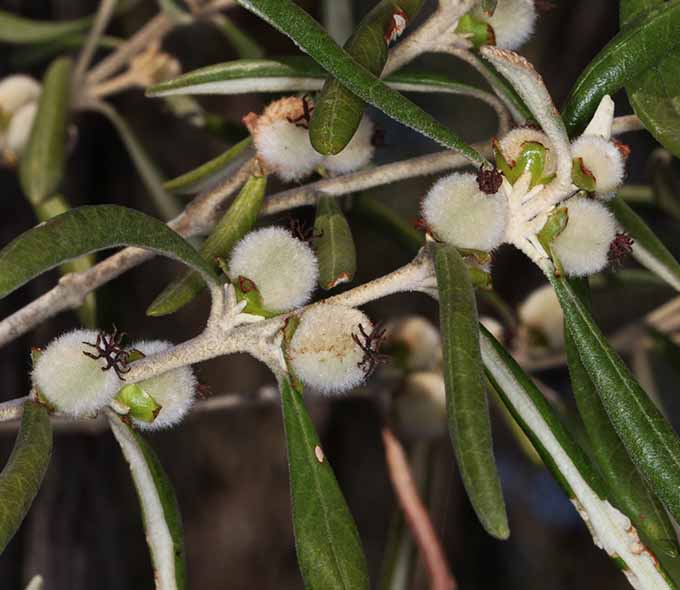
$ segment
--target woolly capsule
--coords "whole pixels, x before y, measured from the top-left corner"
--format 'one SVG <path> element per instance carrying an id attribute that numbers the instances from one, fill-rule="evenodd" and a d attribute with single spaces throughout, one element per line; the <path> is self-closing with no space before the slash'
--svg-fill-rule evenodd
<path id="1" fill-rule="evenodd" d="M 179 423 L 187 413 L 194 402 L 197 382 L 191 367 L 185 366 L 167 372 L 152 378 L 139 382 L 139 386 L 161 406 L 160 411 L 153 422 L 145 422 L 132 418 L 132 420 L 140 429 L 155 430 L 166 428 Z M 141 341 L 132 346 L 148 356 L 162 352 L 172 347 L 172 343 L 164 341 Z"/>
<path id="2" fill-rule="evenodd" d="M 613 216 L 602 204 L 591 199 L 583 198 L 572 198 L 565 203 L 568 209 L 568 221 L 564 231 L 557 236 L 553 243 L 553 248 L 566 273 L 573 276 L 586 276 L 602 270 L 607 264 L 610 245 L 615 238 L 617 226 Z"/>
<path id="3" fill-rule="evenodd" d="M 362 383 L 366 376 L 366 371 L 360 365 L 364 359 L 365 353 L 353 338 L 353 334 L 360 338 L 360 325 L 367 334 L 373 330 L 373 325 L 364 313 L 356 309 L 340 305 L 328 304 L 320 304 L 309 309 L 302 314 L 296 331 L 289 344 L 287 351 L 289 363 L 295 375 L 305 384 L 324 393 L 334 393 L 348 391 Z"/>
<path id="4" fill-rule="evenodd" d="M 507 201 L 502 192 L 490 195 L 481 192 L 474 174 L 455 173 L 437 181 L 426 195 L 422 205 L 423 216 L 428 226 L 438 238 L 457 247 L 489 251 L 501 244 L 506 230 L 508 213 Z"/>
<path id="5" fill-rule="evenodd" d="M 283 180 L 287 182 L 300 180 L 311 174 L 323 161 L 323 156 L 313 149 L 309 136 L 307 117 L 313 106 L 309 98 L 287 97 L 271 103 L 259 117 L 252 112 L 243 119 L 251 134 L 261 165 L 269 172 L 275 173 Z"/>
<path id="6" fill-rule="evenodd" d="M 36 102 L 31 102 L 21 107 L 12 118 L 8 127 L 6 137 L 6 148 L 15 158 L 19 158 L 23 152 L 28 142 L 37 111 L 38 106 Z"/>
<path id="7" fill-rule="evenodd" d="M 295 238 L 286 230 L 276 227 L 268 227 L 248 233 L 236 246 L 232 252 L 228 266 L 231 279 L 235 281 L 240 277 L 244 277 L 254 282 L 261 296 L 264 308 L 272 312 L 285 312 L 301 306 L 308 302 L 315 288 L 318 277 L 318 263 L 316 257 L 308 244 Z"/>
<path id="8" fill-rule="evenodd" d="M 561 349 L 564 344 L 564 320 L 562 310 L 553 288 L 549 285 L 545 285 L 534 291 L 530 295 L 521 305 L 518 310 L 518 315 L 523 331 L 523 335 L 530 347 L 538 346 L 553 349 Z"/>
<path id="9" fill-rule="evenodd" d="M 91 415 L 109 404 L 123 384 L 113 368 L 104 371 L 107 364 L 104 359 L 92 359 L 83 353 L 96 353 L 95 348 L 84 343 L 96 344 L 98 333 L 93 330 L 84 330 L 80 329 L 66 333 L 53 340 L 45 349 L 36 361 L 32 375 L 33 382 L 43 396 L 61 412 L 76 417 Z"/>
<path id="10" fill-rule="evenodd" d="M 12 115 L 23 106 L 29 103 L 37 100 L 41 92 L 41 86 L 38 82 L 26 75 L 14 75 L 5 78 L 0 83 L 0 113 Z"/>
<path id="11" fill-rule="evenodd" d="M 336 174 L 346 174 L 360 169 L 366 166 L 372 160 L 375 150 L 373 143 L 374 126 L 371 120 L 366 116 L 364 116 L 357 130 L 348 145 L 338 154 L 324 158 L 323 164 L 329 172 Z"/>
<path id="12" fill-rule="evenodd" d="M 395 423 L 401 435 L 413 440 L 438 438 L 447 433 L 447 420 L 445 385 L 442 374 L 437 372 L 417 372 L 408 375 L 394 400 L 393 410 Z"/>
<path id="13" fill-rule="evenodd" d="M 392 321 L 386 325 L 386 345 L 395 350 L 397 356 L 402 357 L 404 368 L 410 371 L 423 371 L 433 369 L 441 364 L 442 356 L 442 346 L 440 334 L 437 328 L 422 316 L 412 315 Z"/>
<path id="14" fill-rule="evenodd" d="M 625 164 L 623 155 L 614 143 L 600 136 L 584 135 L 572 142 L 572 155 L 574 159 L 581 158 L 587 171 L 595 179 L 595 192 L 600 193 L 608 193 L 617 189 L 623 181 L 625 172 Z"/>
<path id="15" fill-rule="evenodd" d="M 557 169 L 557 159 L 551 142 L 547 135 L 541 131 L 527 127 L 520 127 L 514 129 L 509 132 L 498 142 L 497 146 L 504 158 L 510 166 L 514 166 L 516 162 L 519 158 L 525 145 L 529 143 L 537 143 L 542 145 L 546 149 L 545 156 L 545 164 L 543 172 L 544 177 L 554 175 Z"/>
<path id="16" fill-rule="evenodd" d="M 493 28 L 496 46 L 506 49 L 516 50 L 529 39 L 533 33 L 537 15 L 534 0 L 498 0 L 494 15 L 488 16 L 481 7 L 475 9 L 474 16 L 487 23 Z"/>

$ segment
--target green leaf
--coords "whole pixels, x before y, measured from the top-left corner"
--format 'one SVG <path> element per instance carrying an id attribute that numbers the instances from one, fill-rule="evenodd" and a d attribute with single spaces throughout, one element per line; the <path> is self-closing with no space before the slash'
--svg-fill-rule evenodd
<path id="1" fill-rule="evenodd" d="M 91 17 L 65 21 L 37 21 L 17 16 L 6 11 L 0 9 L 0 42 L 16 44 L 31 44 L 48 42 L 68 34 L 86 31 L 92 23 Z"/>
<path id="2" fill-rule="evenodd" d="M 50 460 L 52 449 L 52 430 L 47 408 L 31 400 L 24 403 L 21 427 L 9 460 L 0 474 L 0 554 L 2 553 L 20 526 L 40 488 Z"/>
<path id="3" fill-rule="evenodd" d="M 315 238 L 314 247 L 319 263 L 319 285 L 326 290 L 332 289 L 339 284 L 353 280 L 356 269 L 356 250 L 350 227 L 335 197 L 322 196 L 318 201 L 314 229 Z"/>
<path id="4" fill-rule="evenodd" d="M 154 576 L 157 588 L 183 590 L 186 586 L 185 575 L 185 552 L 181 517 L 174 490 L 156 454 L 140 434 L 123 422 L 121 418 L 112 411 L 107 411 L 109 424 L 129 466 L 140 504 L 144 526 L 154 569 Z"/>
<path id="5" fill-rule="evenodd" d="M 87 107 L 106 116 L 118 133 L 134 164 L 162 219 L 167 221 L 181 214 L 182 208 L 173 195 L 169 194 L 164 187 L 164 181 L 157 167 L 127 122 L 109 104 L 98 102 Z"/>
<path id="6" fill-rule="evenodd" d="M 69 119 L 72 61 L 67 58 L 59 58 L 50 65 L 43 79 L 43 87 L 36 116 L 25 151 L 22 155 L 19 166 L 19 177 L 21 186 L 29 201 L 35 206 L 53 194 L 59 187 L 63 179 L 66 157 L 67 128 Z"/>
<path id="7" fill-rule="evenodd" d="M 70 210 L 71 208 L 63 195 L 56 195 L 34 206 L 34 210 L 39 221 L 42 222 L 46 221 Z M 86 296 L 82 306 L 78 310 L 78 315 L 82 325 L 87 327 L 94 328 L 97 324 L 97 306 L 95 293 L 91 292 Z M 95 264 L 96 260 L 94 255 L 87 255 L 76 258 L 64 263 L 60 267 L 60 271 L 62 275 L 66 275 L 70 273 L 78 273 L 87 271 Z"/>
<path id="8" fill-rule="evenodd" d="M 677 521 L 680 516 L 680 440 L 672 427 L 637 382 L 619 356 L 593 321 L 588 311 L 565 279 L 555 277 L 553 273 L 548 273 L 565 315 L 566 324 L 575 344 L 584 367 L 596 388 L 608 416 L 631 459 L 652 489 Z"/>
<path id="9" fill-rule="evenodd" d="M 572 336 L 565 326 L 565 347 L 574 398 L 591 444 L 592 454 L 609 490 L 614 504 L 630 518 L 647 544 L 654 544 L 655 553 L 662 561 L 669 556 L 677 558 L 679 553 L 674 529 L 663 507 L 648 488 L 630 459 L 622 443 L 612 425 L 593 384 L 582 363 Z M 574 288 L 584 303 L 588 306 L 589 292 L 587 282 L 574 283 Z"/>
<path id="10" fill-rule="evenodd" d="M 365 103 L 340 82 L 331 78 L 326 83 L 317 98 L 309 129 L 311 143 L 319 153 L 326 155 L 337 154 L 345 148 L 354 135 L 359 125 L 365 109 Z M 375 76 L 380 77 L 388 55 L 388 32 L 394 25 L 394 17 L 398 15 L 410 22 L 420 10 L 424 0 L 381 0 L 360 22 L 355 32 L 346 43 L 344 47 L 348 54 Z"/>
<path id="11" fill-rule="evenodd" d="M 181 194 L 191 194 L 199 192 L 213 186 L 230 175 L 235 164 L 240 164 L 244 155 L 251 154 L 252 138 L 249 136 L 230 148 L 222 154 L 194 169 L 164 183 L 164 189 L 171 192 Z"/>
<path id="12" fill-rule="evenodd" d="M 438 122 L 427 113 L 397 92 L 391 89 L 365 68 L 356 62 L 346 51 L 339 47 L 315 20 L 306 12 L 290 0 L 238 0 L 240 4 L 264 19 L 280 31 L 290 37 L 299 47 L 313 58 L 335 78 L 360 98 L 378 108 L 394 119 L 410 127 L 446 147 L 457 151 L 477 165 L 487 164 L 486 160 L 453 132 Z"/>
<path id="13" fill-rule="evenodd" d="M 51 59 L 58 55 L 72 50 L 79 49 L 85 44 L 88 36 L 82 33 L 69 33 L 50 41 L 22 46 L 14 49 L 9 56 L 9 65 L 14 69 L 25 69 L 47 60 Z M 111 49 L 116 49 L 125 41 L 121 38 L 104 35 L 100 37 L 98 45 L 100 48 Z"/>
<path id="14" fill-rule="evenodd" d="M 624 200 L 617 196 L 606 203 L 609 208 L 623 228 L 634 240 L 633 249 L 633 256 L 644 266 L 664 280 L 676 290 L 680 291 L 680 264 L 649 227 L 633 210 Z"/>
<path id="15" fill-rule="evenodd" d="M 206 263 L 212 268 L 217 269 L 218 265 L 217 258 L 226 258 L 239 240 L 254 226 L 266 192 L 267 176 L 252 175 L 215 227 L 211 234 L 202 245 L 200 253 Z M 173 313 L 193 300 L 206 286 L 197 272 L 188 271 L 180 278 L 172 283 L 159 294 L 147 310 L 147 315 L 157 317 Z"/>
<path id="16" fill-rule="evenodd" d="M 595 111 L 602 97 L 608 94 L 613 94 L 629 82 L 638 78 L 663 61 L 665 57 L 680 48 L 680 36 L 674 34 L 680 26 L 680 0 L 670 0 L 649 11 L 623 28 L 598 54 L 584 70 L 572 89 L 563 112 L 564 121 L 571 136 L 583 129 Z"/>
<path id="17" fill-rule="evenodd" d="M 626 84 L 626 89 L 631 105 L 647 130 L 663 145 L 680 158 L 680 74 L 680 47 L 676 49 L 663 59 L 651 65 L 639 75 Z M 639 17 L 644 15 L 647 10 L 660 6 L 664 0 L 621 0 L 620 11 L 620 22 L 622 27 Z M 666 43 L 673 44 L 677 31 L 673 27 L 660 32 L 660 36 L 665 36 Z"/>
<path id="18" fill-rule="evenodd" d="M 121 246 L 134 246 L 155 251 L 166 256 L 181 261 L 200 273 L 206 282 L 216 287 L 220 285 L 211 266 L 179 235 L 160 221 L 135 210 L 113 205 L 101 205 L 76 208 L 49 220 L 23 233 L 0 251 L 0 298 L 4 297 L 38 275 L 72 259 L 99 250 Z"/>
<path id="19" fill-rule="evenodd" d="M 367 566 L 356 525 L 340 489 L 327 459 L 324 455 L 312 422 L 303 403 L 300 390 L 296 389 L 286 376 L 280 383 L 290 476 L 293 520 L 299 566 L 305 583 L 305 588 L 309 590 L 369 590 Z"/>
<path id="20" fill-rule="evenodd" d="M 510 534 L 502 491 L 494 459 L 488 402 L 484 385 L 484 373 L 480 349 L 478 320 L 474 290 L 470 282 L 467 267 L 456 249 L 448 244 L 436 247 L 434 260 L 440 303 L 440 321 L 444 356 L 443 369 L 445 381 L 449 430 L 459 468 L 467 494 L 480 521 L 488 533 L 499 539 L 507 539 Z"/>

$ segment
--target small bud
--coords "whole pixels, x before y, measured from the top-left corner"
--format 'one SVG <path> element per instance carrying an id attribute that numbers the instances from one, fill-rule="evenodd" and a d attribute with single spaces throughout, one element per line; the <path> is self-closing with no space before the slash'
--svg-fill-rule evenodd
<path id="1" fill-rule="evenodd" d="M 180 422 L 188 412 L 194 402 L 197 382 L 191 367 L 186 366 L 171 370 L 155 377 L 142 381 L 137 384 L 146 394 L 160 406 L 160 410 L 152 421 L 144 419 L 137 419 L 131 412 L 130 416 L 135 425 L 141 429 L 148 430 L 157 430 L 172 426 Z M 172 343 L 163 341 L 142 341 L 134 344 L 134 348 L 140 351 L 146 356 L 161 353 L 172 347 Z"/>
<path id="2" fill-rule="evenodd" d="M 552 247 L 566 273 L 573 276 L 586 276 L 600 271 L 607 265 L 609 248 L 616 235 L 616 223 L 610 212 L 598 202 L 587 198 L 578 197 L 568 200 L 565 204 L 568 210 L 568 221 L 565 228 L 553 241 Z"/>
<path id="3" fill-rule="evenodd" d="M 533 34 L 537 13 L 533 0 L 498 0 L 496 8 L 491 17 L 480 7 L 475 8 L 473 13 L 476 18 L 489 24 L 493 29 L 496 47 L 514 50 L 524 44 Z"/>
<path id="4" fill-rule="evenodd" d="M 545 151 L 542 157 L 543 163 L 541 170 L 532 170 L 532 180 L 535 176 L 536 182 L 549 178 L 557 172 L 557 162 L 554 149 L 551 142 L 545 133 L 529 127 L 522 127 L 514 129 L 505 135 L 496 145 L 497 165 L 512 184 L 524 171 L 524 169 L 514 171 L 519 162 L 526 153 L 527 147 L 534 145 L 544 146 Z M 533 162 L 525 162 L 530 168 Z"/>
<path id="5" fill-rule="evenodd" d="M 314 150 L 309 137 L 308 124 L 313 105 L 308 98 L 287 97 L 271 103 L 259 117 L 253 113 L 248 114 L 243 120 L 252 135 L 259 159 L 266 171 L 276 173 L 284 182 L 299 181 L 312 173 L 323 162 L 323 156 Z"/>
<path id="6" fill-rule="evenodd" d="M 594 191 L 598 193 L 608 193 L 617 189 L 623 181 L 625 172 L 624 159 L 621 153 L 614 143 L 599 136 L 585 135 L 580 137 L 572 143 L 572 156 L 576 161 L 580 159 L 582 171 L 585 176 L 591 176 L 594 182 Z M 575 183 L 579 186 L 575 178 Z"/>
<path id="7" fill-rule="evenodd" d="M 6 116 L 11 116 L 19 110 L 23 106 L 37 100 L 41 92 L 41 85 L 33 79 L 24 75 L 15 75 L 4 78 L 0 83 L 0 115 Z M 4 118 L 0 116 L 0 119 Z"/>
<path id="8" fill-rule="evenodd" d="M 276 227 L 270 227 L 250 232 L 234 247 L 228 265 L 230 279 L 235 281 L 242 277 L 253 282 L 261 297 L 263 307 L 270 312 L 285 312 L 301 306 L 308 302 L 316 286 L 318 275 L 318 262 L 312 250 L 308 244 L 295 238 L 286 230 Z"/>
<path id="9" fill-rule="evenodd" d="M 398 8 L 394 12 L 385 31 L 384 38 L 385 43 L 389 46 L 389 45 L 397 40 L 403 33 L 408 23 L 408 17 L 404 11 Z"/>
<path id="10" fill-rule="evenodd" d="M 13 116 L 9 124 L 6 137 L 6 149 L 13 158 L 18 159 L 22 154 L 28 142 L 37 111 L 38 106 L 37 102 L 31 102 L 20 108 Z"/>
<path id="11" fill-rule="evenodd" d="M 530 348 L 547 348 L 553 350 L 560 350 L 564 345 L 564 322 L 563 313 L 556 295 L 554 291 L 550 285 L 546 285 L 534 291 L 519 307 L 518 314 L 521 326 L 521 333 Z"/>
<path id="12" fill-rule="evenodd" d="M 145 50 L 133 58 L 130 64 L 130 70 L 143 88 L 166 81 L 178 76 L 181 72 L 181 66 L 178 60 L 171 55 L 161 51 L 158 43 L 154 43 Z"/>
<path id="13" fill-rule="evenodd" d="M 307 385 L 324 393 L 332 393 L 348 391 L 362 383 L 367 375 L 365 360 L 366 353 L 353 337 L 360 333 L 360 325 L 366 333 L 373 330 L 372 324 L 365 314 L 359 310 L 341 305 L 329 304 L 320 304 L 310 308 L 301 315 L 299 324 L 287 348 L 287 356 L 292 370 L 297 378 Z"/>
<path id="14" fill-rule="evenodd" d="M 58 410 L 66 414 L 76 417 L 91 415 L 110 403 L 123 384 L 113 367 L 108 367 L 105 358 L 92 358 L 85 353 L 93 354 L 95 344 L 102 335 L 93 330 L 74 330 L 58 337 L 47 346 L 36 362 L 32 375 L 33 382 L 43 396 Z"/>
<path id="15" fill-rule="evenodd" d="M 426 195 L 422 205 L 422 212 L 426 223 L 437 238 L 461 248 L 485 251 L 490 251 L 502 243 L 507 225 L 508 209 L 506 197 L 501 193 L 488 195 L 480 191 L 475 175 L 471 174 L 454 173 L 437 181 Z"/>
<path id="16" fill-rule="evenodd" d="M 344 174 L 356 171 L 364 167 L 369 164 L 374 155 L 375 149 L 373 142 L 374 126 L 371 120 L 366 116 L 364 116 L 355 134 L 347 146 L 338 154 L 324 158 L 323 164 L 328 171 L 335 174 Z"/>
<path id="17" fill-rule="evenodd" d="M 414 315 L 398 319 L 387 324 L 386 329 L 386 346 L 392 355 L 397 358 L 403 368 L 409 371 L 422 371 L 434 369 L 441 364 L 442 356 L 442 345 L 439 331 L 427 320 L 420 316 Z"/>
<path id="18" fill-rule="evenodd" d="M 395 396 L 393 409 L 395 424 L 400 434 L 411 440 L 431 439 L 443 436 L 447 433 L 447 419 L 445 386 L 443 377 L 440 373 L 432 372 L 419 372 L 408 375 L 405 379 L 403 385 Z"/>

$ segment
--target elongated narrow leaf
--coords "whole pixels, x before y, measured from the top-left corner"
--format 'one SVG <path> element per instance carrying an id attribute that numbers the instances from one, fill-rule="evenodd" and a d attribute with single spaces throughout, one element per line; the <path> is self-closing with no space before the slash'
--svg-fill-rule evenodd
<path id="1" fill-rule="evenodd" d="M 52 449 L 52 430 L 47 408 L 29 399 L 24 405 L 21 427 L 9 460 L 0 474 L 0 554 L 4 551 L 7 545 L 17 531 L 30 507 L 40 487 L 48 466 Z"/>
<path id="2" fill-rule="evenodd" d="M 236 244 L 254 225 L 265 195 L 267 180 L 266 176 L 251 176 L 227 211 L 218 223 L 211 234 L 202 245 L 200 252 L 205 262 L 214 269 L 218 268 L 217 257 L 226 258 Z M 161 316 L 173 313 L 191 301 L 204 289 L 205 285 L 199 273 L 188 271 L 177 280 L 164 289 L 156 298 L 147 310 L 147 315 L 154 316 Z"/>
<path id="3" fill-rule="evenodd" d="M 606 500 L 603 484 L 599 476 L 593 469 L 584 452 L 566 431 L 550 406 L 531 380 L 486 329 L 481 327 L 481 350 L 488 376 L 501 397 L 520 424 L 544 461 L 567 492 L 572 502 L 592 533 L 594 542 L 606 552 L 634 583 L 635 587 L 646 590 L 669 590 L 673 587 L 668 581 L 655 559 L 646 551 L 640 551 L 640 546 L 630 542 L 636 530 L 630 526 L 629 520 Z"/>
<path id="4" fill-rule="evenodd" d="M 37 44 L 25 45 L 15 48 L 11 53 L 9 57 L 9 65 L 14 69 L 25 69 L 45 61 L 52 59 L 56 56 L 70 50 L 79 49 L 85 44 L 88 35 L 81 33 L 70 33 L 51 41 Z M 105 35 L 100 37 L 99 42 L 99 47 L 105 49 L 114 49 L 120 46 L 125 40 L 115 37 Z"/>
<path id="5" fill-rule="evenodd" d="M 250 136 L 233 146 L 221 155 L 190 171 L 164 183 L 164 189 L 171 192 L 181 194 L 191 194 L 202 191 L 216 184 L 221 180 L 231 175 L 234 166 L 239 165 L 246 156 L 252 153 L 250 149 L 252 141 Z"/>
<path id="6" fill-rule="evenodd" d="M 339 47 L 315 20 L 306 12 L 290 0 L 238 0 L 240 4 L 264 19 L 291 39 L 314 59 L 335 78 L 360 98 L 378 108 L 394 119 L 412 128 L 446 147 L 458 151 L 472 162 L 478 165 L 484 164 L 486 160 L 453 132 L 438 122 L 427 113 L 397 92 L 388 87 L 368 70 L 356 62 L 346 51 Z"/>
<path id="7" fill-rule="evenodd" d="M 108 417 L 110 426 L 129 466 L 140 504 L 143 521 L 152 561 L 157 590 L 183 590 L 185 586 L 185 555 L 181 517 L 173 487 L 153 449 L 148 445 L 142 436 L 122 421 L 118 415 L 109 410 Z"/>
<path id="8" fill-rule="evenodd" d="M 0 43 L 27 44 L 42 43 L 54 40 L 67 34 L 86 31 L 92 22 L 90 17 L 75 20 L 63 21 L 40 21 L 24 18 L 0 9 Z"/>
<path id="9" fill-rule="evenodd" d="M 570 135 L 573 135 L 584 128 L 590 118 L 594 113 L 602 97 L 608 94 L 612 95 L 626 84 L 658 64 L 667 56 L 680 47 L 680 36 L 673 34 L 680 26 L 680 0 L 669 0 L 658 7 L 649 11 L 622 29 L 598 54 L 584 70 L 572 89 L 562 114 Z"/>
<path id="10" fill-rule="evenodd" d="M 219 283 L 212 268 L 186 241 L 160 221 L 135 210 L 113 205 L 101 205 L 76 208 L 55 217 L 20 235 L 0 251 L 0 297 L 4 297 L 38 275 L 70 260 L 99 250 L 121 246 L 135 246 L 156 251 L 161 254 L 178 260 L 198 271 L 206 282 L 215 286 Z"/>
<path id="11" fill-rule="evenodd" d="M 38 109 L 26 149 L 21 158 L 19 168 L 19 177 L 22 189 L 31 203 L 35 206 L 56 192 L 63 178 L 66 158 L 67 127 L 69 118 L 72 63 L 69 58 L 59 58 L 52 63 L 47 71 L 43 80 L 43 89 L 39 101 Z"/>
<path id="12" fill-rule="evenodd" d="M 591 380 L 582 363 L 571 334 L 565 327 L 565 346 L 573 394 L 590 441 L 593 455 L 610 493 L 613 503 L 631 519 L 646 542 L 651 545 L 656 555 L 663 561 L 669 557 L 677 558 L 679 553 L 674 529 L 663 507 L 649 489 L 628 456 L 624 446 L 613 427 Z M 584 303 L 588 305 L 589 292 L 587 283 L 581 284 L 573 282 L 574 289 Z"/>
<path id="13" fill-rule="evenodd" d="M 677 520 L 680 516 L 680 439 L 653 402 L 639 385 L 619 356 L 593 321 L 588 311 L 565 279 L 556 278 L 552 273 L 548 273 L 565 315 L 566 324 L 575 344 L 584 367 L 594 384 L 609 418 L 633 462 L 650 487 Z"/>
<path id="14" fill-rule="evenodd" d="M 33 207 L 39 221 L 43 222 L 69 211 L 71 208 L 64 196 L 60 195 L 56 195 Z M 82 325 L 86 327 L 95 328 L 97 323 L 97 311 L 96 296 L 93 291 L 87 295 L 83 304 L 78 310 L 78 315 Z M 95 256 L 90 254 L 76 258 L 66 262 L 60 266 L 60 270 L 63 276 L 64 274 L 84 272 L 93 266 L 95 262 Z"/>
<path id="15" fill-rule="evenodd" d="M 664 280 L 676 290 L 680 291 L 680 264 L 649 227 L 633 210 L 624 200 L 617 196 L 608 202 L 608 206 L 626 232 L 634 239 L 633 250 L 633 256 L 644 266 Z"/>
<path id="16" fill-rule="evenodd" d="M 367 566 L 356 525 L 336 480 L 331 467 L 321 448 L 314 426 L 303 403 L 300 391 L 293 387 L 289 379 L 285 378 L 281 383 L 282 406 L 288 452 L 293 520 L 299 566 L 307 590 L 367 590 L 369 586 Z"/>
<path id="17" fill-rule="evenodd" d="M 494 459 L 488 402 L 484 385 L 484 374 L 480 350 L 478 321 L 474 290 L 469 279 L 468 270 L 461 256 L 453 246 L 443 245 L 437 247 L 434 260 L 440 301 L 440 321 L 444 355 L 443 370 L 445 378 L 449 431 L 466 492 L 484 528 L 492 535 L 505 540 L 510 534 L 501 487 Z"/>
<path id="18" fill-rule="evenodd" d="M 318 202 L 314 230 L 316 239 L 314 245 L 319 264 L 319 285 L 325 290 L 331 289 L 339 284 L 353 280 L 356 269 L 356 250 L 350 227 L 336 199 L 332 197 L 321 197 Z"/>
<path id="19" fill-rule="evenodd" d="M 348 54 L 375 76 L 380 77 L 388 56 L 388 48 L 391 38 L 391 32 L 401 29 L 416 16 L 423 4 L 423 0 L 381 0 L 360 22 L 355 32 L 344 46 Z M 345 148 L 354 135 L 359 125 L 365 109 L 365 103 L 337 80 L 329 79 L 318 96 L 309 127 L 311 143 L 317 151 L 326 155 L 339 153 Z"/>
<path id="20" fill-rule="evenodd" d="M 153 201 L 156 208 L 164 220 L 169 220 L 179 215 L 182 209 L 175 197 L 166 191 L 161 174 L 144 147 L 126 121 L 112 107 L 104 103 L 97 103 L 90 108 L 101 113 L 107 117 L 117 131 L 127 150 L 143 182 Z"/>
<path id="21" fill-rule="evenodd" d="M 638 76 L 629 81 L 625 86 L 631 105 L 647 130 L 664 146 L 680 158 L 680 110 L 678 106 L 680 99 L 680 46 L 666 57 L 648 68 Z M 622 27 L 632 22 L 637 18 L 643 16 L 647 10 L 660 6 L 666 0 L 620 0 L 620 23 Z M 670 28 L 662 32 L 669 44 L 673 44 L 673 36 L 678 32 L 674 29 Z"/>

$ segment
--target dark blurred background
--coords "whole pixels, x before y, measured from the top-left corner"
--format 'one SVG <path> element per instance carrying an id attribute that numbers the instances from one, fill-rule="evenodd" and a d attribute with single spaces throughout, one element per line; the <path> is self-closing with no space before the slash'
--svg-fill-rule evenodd
<path id="1" fill-rule="evenodd" d="M 185 524 L 190 588 L 204 590 L 290 590 L 303 588 L 297 569 L 290 517 L 287 467 L 279 407 L 269 404 L 189 417 L 179 428 L 150 437 L 176 486 Z M 0 559 L 0 589 L 20 589 L 37 572 L 45 577 L 47 590 L 132 590 L 152 588 L 153 580 L 136 498 L 126 466 L 110 433 L 97 434 L 61 434 L 56 437 L 53 460 L 45 483 L 23 527 Z M 595 548 L 586 527 L 546 471 L 529 463 L 495 414 L 495 443 L 513 534 L 508 542 L 497 542 L 483 533 L 464 495 L 448 440 L 437 445 L 432 493 L 435 526 L 443 541 L 453 571 L 462 589 L 624 589 L 629 585 L 601 550 Z M 377 578 L 395 503 L 385 467 L 380 436 L 382 415 L 372 399 L 346 399 L 309 402 L 331 462 L 359 527 L 375 582 Z M 207 97 L 200 102 L 231 123 L 221 140 L 170 116 L 158 102 L 132 91 L 114 97 L 113 103 L 132 125 L 168 179 L 220 153 L 230 142 L 244 136 L 238 122 L 245 113 L 262 108 L 268 96 Z M 617 31 L 617 2 L 575 0 L 561 3 L 541 18 L 535 38 L 522 50 L 540 71 L 559 106 L 581 70 Z M 76 114 L 77 142 L 71 155 L 65 193 L 73 204 L 116 203 L 156 213 L 119 139 L 106 120 L 95 114 Z M 180 342 L 200 332 L 205 319 L 206 297 L 167 319 L 148 319 L 143 310 L 176 273 L 176 265 L 157 258 L 99 290 L 102 326 L 118 325 L 134 338 L 162 338 Z M 26 395 L 29 389 L 29 349 L 78 324 L 75 314 L 66 312 L 4 348 L 0 357 L 0 400 Z M 266 370 L 250 357 L 238 355 L 198 365 L 198 376 L 215 394 L 251 393 L 274 382 Z M 483 105 L 461 97 L 420 95 L 412 98 L 472 142 L 489 137 L 495 130 L 495 116 Z M 204 24 L 172 32 L 163 46 L 179 58 L 185 70 L 237 57 L 220 33 Z M 411 255 L 359 222 L 353 223 L 360 260 L 357 283 L 377 277 L 408 261 Z M 3 245 L 36 222 L 12 171 L 0 169 L 0 241 Z M 494 280 L 498 291 L 514 305 L 540 282 L 540 276 L 519 253 L 504 248 L 496 260 Z M 37 19 L 68 19 L 93 13 L 97 6 L 96 0 L 1 0 L 0 8 Z M 383 162 L 436 150 L 431 142 L 376 114 L 387 140 L 377 159 Z M 437 323 L 437 308 L 423 295 L 393 296 L 365 308 L 374 320 L 385 320 L 409 313 L 421 313 Z M 417 203 L 433 179 L 427 177 L 371 192 L 412 220 L 417 216 Z M 294 53 L 292 44 L 241 8 L 229 14 L 274 56 Z M 613 326 L 668 296 L 668 292 L 617 295 L 617 310 L 600 306 L 601 319 Z M 0 302 L 0 316 L 5 317 L 51 287 L 59 276 L 49 272 Z M 645 181 L 645 162 L 655 143 L 646 133 L 626 136 L 633 149 L 629 177 L 635 182 Z M 111 32 L 126 37 L 154 13 L 157 3 L 144 0 L 130 13 L 116 20 Z M 451 58 L 427 56 L 416 61 L 419 66 L 441 71 L 461 80 L 476 80 L 475 73 Z M 13 48 L 0 47 L 0 76 L 12 73 Z M 540 376 L 559 391 L 565 389 L 565 371 L 555 370 Z M 674 235 L 662 216 L 649 217 L 675 250 Z M 0 433 L 0 459 L 6 460 L 13 441 L 12 432 Z M 360 18 L 374 3 L 355 0 L 355 17 Z M 624 95 L 617 96 L 617 115 L 630 112 Z M 302 4 L 320 18 L 319 3 L 309 0 Z M 30 73 L 40 78 L 45 64 L 31 67 Z"/>

